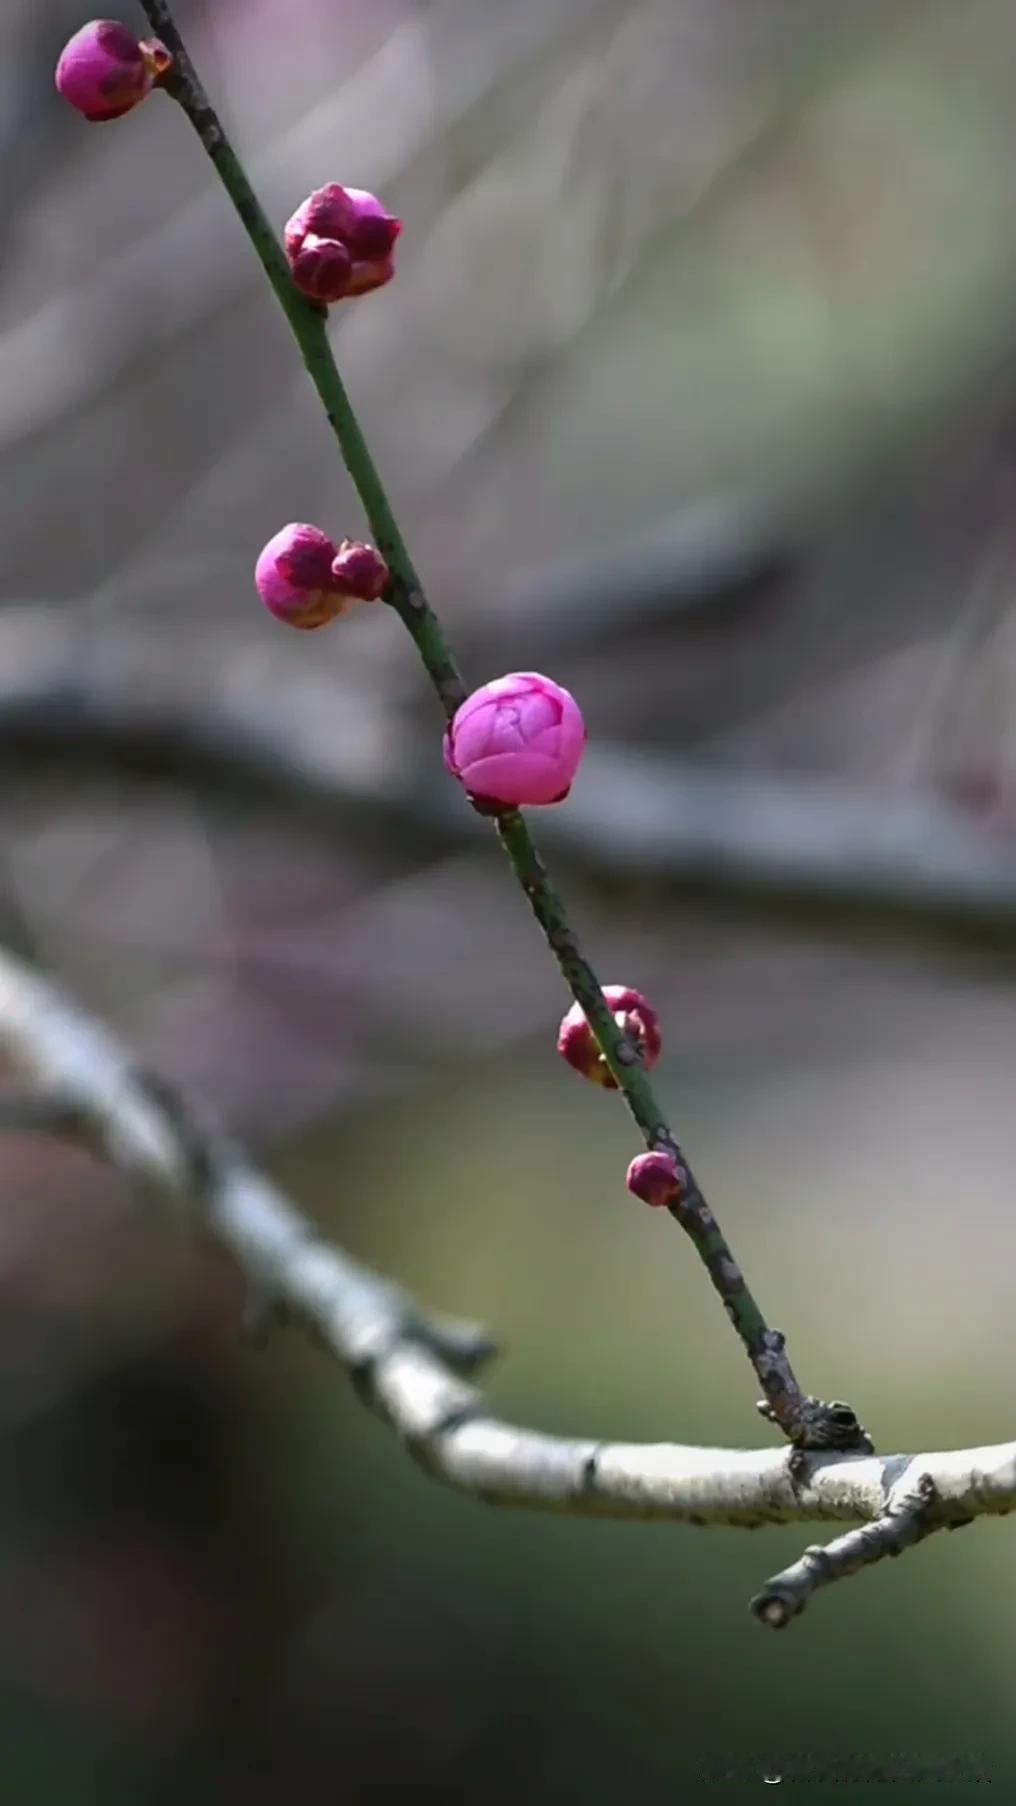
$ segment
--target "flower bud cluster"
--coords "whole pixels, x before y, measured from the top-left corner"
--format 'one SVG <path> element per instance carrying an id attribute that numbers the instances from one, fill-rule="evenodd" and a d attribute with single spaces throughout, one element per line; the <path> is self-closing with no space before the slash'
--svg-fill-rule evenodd
<path id="1" fill-rule="evenodd" d="M 285 624 L 303 631 L 323 626 L 361 604 L 379 599 L 388 581 L 388 567 L 380 554 L 371 546 L 346 539 L 337 546 L 322 530 L 308 523 L 288 523 L 266 543 L 255 565 L 255 586 L 268 611 Z"/>
<path id="2" fill-rule="evenodd" d="M 284 244 L 294 283 L 306 297 L 324 305 L 361 295 L 386 284 L 394 274 L 394 248 L 402 223 L 385 211 L 378 199 L 367 191 L 331 183 L 310 193 L 285 225 Z"/>

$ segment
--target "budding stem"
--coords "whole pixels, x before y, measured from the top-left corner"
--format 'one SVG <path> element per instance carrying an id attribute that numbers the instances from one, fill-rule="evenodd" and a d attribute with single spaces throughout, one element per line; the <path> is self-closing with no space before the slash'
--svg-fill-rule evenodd
<path id="1" fill-rule="evenodd" d="M 657 1103 L 646 1072 L 607 1003 L 593 969 L 581 953 L 566 913 L 520 813 L 514 809 L 491 810 L 498 835 L 570 990 L 584 1012 L 610 1070 L 649 1149 L 662 1149 L 674 1155 L 681 1181 L 681 1196 L 670 1212 L 692 1239 L 752 1364 L 765 1396 L 766 1413 L 798 1447 L 869 1448 L 868 1440 L 847 1406 L 836 1412 L 802 1393 L 785 1352 L 782 1334 L 768 1327 Z M 172 55 L 173 65 L 161 82 L 192 123 L 237 212 L 292 331 L 370 525 L 374 541 L 389 566 L 390 580 L 384 596 L 410 632 L 449 721 L 468 694 L 442 628 L 426 597 L 339 372 L 328 339 L 325 311 L 295 289 L 283 250 L 196 73 L 166 0 L 139 0 L 151 27 Z"/>

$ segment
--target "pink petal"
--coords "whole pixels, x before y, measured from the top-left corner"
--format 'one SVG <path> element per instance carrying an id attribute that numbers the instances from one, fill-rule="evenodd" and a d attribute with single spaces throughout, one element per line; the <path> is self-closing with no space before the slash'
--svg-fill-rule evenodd
<path id="1" fill-rule="evenodd" d="M 461 782 L 475 795 L 511 805 L 536 805 L 548 803 L 560 796 L 562 788 L 561 773 L 556 763 L 528 753 L 507 753 L 484 758 L 460 770 Z"/>

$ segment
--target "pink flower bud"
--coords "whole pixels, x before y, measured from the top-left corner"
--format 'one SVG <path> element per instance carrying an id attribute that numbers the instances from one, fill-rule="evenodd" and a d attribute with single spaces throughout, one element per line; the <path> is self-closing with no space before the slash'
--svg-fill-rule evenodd
<path id="1" fill-rule="evenodd" d="M 332 564 L 337 552 L 333 543 L 318 527 L 305 523 L 290 523 L 274 535 L 261 552 L 255 568 L 255 583 L 261 599 L 276 618 L 293 627 L 309 630 L 326 624 L 342 612 L 346 600 L 336 588 L 332 574 Z"/>
<path id="2" fill-rule="evenodd" d="M 127 27 L 117 21 L 97 20 L 84 25 L 66 44 L 56 66 L 55 83 L 60 94 L 89 121 L 106 121 L 122 116 L 138 104 L 171 66 L 172 60 L 164 45 L 157 39 L 139 41 Z"/>
<path id="3" fill-rule="evenodd" d="M 348 294 L 354 266 L 348 249 L 338 241 L 309 233 L 290 261 L 291 274 L 296 287 L 309 299 L 326 304 L 338 301 Z"/>
<path id="4" fill-rule="evenodd" d="M 503 806 L 548 804 L 562 800 L 568 793 L 584 750 L 585 728 L 581 711 L 570 693 L 546 677 L 535 673 L 513 673 L 480 687 L 460 706 L 445 734 L 443 749 L 445 766 L 475 799 Z"/>
<path id="5" fill-rule="evenodd" d="M 389 257 L 401 230 L 401 221 L 386 213 L 379 201 L 368 192 L 331 183 L 312 192 L 291 217 L 285 228 L 284 238 L 287 255 L 292 259 L 310 233 L 343 242 L 355 261 L 376 261 Z"/>
<path id="6" fill-rule="evenodd" d="M 345 188 L 333 183 L 312 192 L 287 222 L 284 234 L 285 248 L 297 287 L 314 299 L 328 302 L 365 293 L 386 283 L 394 274 L 393 250 L 402 222 L 386 213 L 378 199 L 366 191 Z M 324 282 L 316 278 L 314 256 L 309 264 L 305 261 L 315 247 L 326 245 L 344 248 L 352 266 L 341 285 L 337 280 Z M 325 255 L 318 249 L 318 259 Z"/>
<path id="7" fill-rule="evenodd" d="M 662 1041 L 657 1015 L 642 994 L 628 986 L 608 985 L 603 988 L 603 995 L 619 1027 L 635 1047 L 644 1068 L 651 1068 L 659 1057 Z M 556 1051 L 585 1078 L 608 1089 L 617 1089 L 617 1084 L 604 1059 L 581 1006 L 575 1002 L 561 1021 Z"/>
<path id="8" fill-rule="evenodd" d="M 291 523 L 281 529 L 264 547 L 255 566 L 255 583 L 262 600 L 276 618 L 298 629 L 315 629 L 347 613 L 364 602 L 378 600 L 388 580 L 388 566 L 374 547 L 345 539 L 338 548 L 319 528 L 307 523 Z"/>
<path id="9" fill-rule="evenodd" d="M 632 1160 L 628 1168 L 626 1181 L 628 1189 L 637 1197 L 652 1207 L 672 1206 L 680 1196 L 681 1185 L 675 1160 L 670 1154 L 658 1150 L 640 1154 Z"/>
<path id="10" fill-rule="evenodd" d="M 331 564 L 331 576 L 336 587 L 346 596 L 365 602 L 374 601 L 381 597 L 389 578 L 388 566 L 379 552 L 367 544 L 343 539 Z"/>

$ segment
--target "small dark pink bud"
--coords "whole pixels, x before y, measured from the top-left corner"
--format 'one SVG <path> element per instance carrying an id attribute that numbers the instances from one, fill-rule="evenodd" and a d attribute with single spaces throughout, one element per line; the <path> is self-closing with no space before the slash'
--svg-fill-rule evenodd
<path id="1" fill-rule="evenodd" d="M 336 589 L 332 575 L 332 564 L 337 552 L 333 543 L 319 528 L 307 523 L 290 523 L 273 536 L 262 550 L 255 568 L 255 582 L 260 597 L 272 614 L 287 625 L 306 630 L 325 625 L 343 611 L 345 599 Z"/>
<path id="2" fill-rule="evenodd" d="M 331 566 L 331 577 L 337 588 L 351 598 L 366 602 L 377 600 L 381 597 L 389 578 L 388 566 L 379 552 L 367 544 L 346 539 L 341 542 Z"/>
<path id="3" fill-rule="evenodd" d="M 639 1154 L 629 1164 L 626 1181 L 628 1189 L 635 1196 L 651 1206 L 660 1207 L 673 1205 L 680 1196 L 681 1184 L 675 1160 L 670 1154 L 658 1150 Z"/>
<path id="4" fill-rule="evenodd" d="M 116 119 L 134 108 L 171 67 L 173 58 L 158 39 L 139 41 L 125 25 L 111 20 L 95 20 L 83 26 L 65 45 L 55 70 L 55 84 L 62 97 L 91 122 Z"/>
<path id="5" fill-rule="evenodd" d="M 312 192 L 291 217 L 284 230 L 285 249 L 297 285 L 314 300 L 330 301 L 363 294 L 388 282 L 394 274 L 393 248 L 401 229 L 401 221 L 387 213 L 373 194 L 332 183 Z M 326 293 L 319 282 L 313 291 L 299 273 L 312 241 L 342 246 L 351 261 L 351 273 L 343 284 L 326 284 L 336 292 Z"/>
<path id="6" fill-rule="evenodd" d="M 348 249 L 340 241 L 309 234 L 290 261 L 291 274 L 296 287 L 311 300 L 327 304 L 338 301 L 349 293 L 354 266 Z"/>
<path id="7" fill-rule="evenodd" d="M 622 1031 L 635 1048 L 644 1068 L 651 1068 L 659 1057 L 662 1041 L 657 1014 L 641 993 L 627 986 L 609 985 L 603 988 L 604 997 Z M 608 1089 L 617 1089 L 617 1084 L 604 1059 L 581 1006 L 575 1003 L 561 1021 L 557 1044 L 558 1053 L 585 1078 Z"/>

